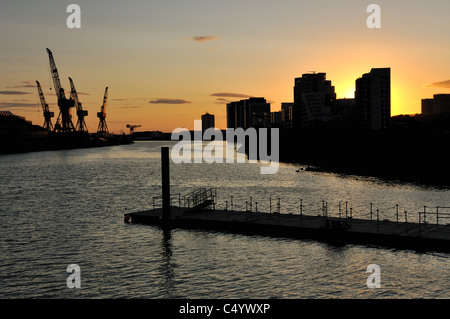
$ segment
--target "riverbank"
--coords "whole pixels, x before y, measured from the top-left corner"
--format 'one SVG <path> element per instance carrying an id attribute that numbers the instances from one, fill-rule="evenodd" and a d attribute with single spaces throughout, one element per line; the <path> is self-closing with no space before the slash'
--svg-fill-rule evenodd
<path id="1" fill-rule="evenodd" d="M 450 168 L 447 158 L 446 146 L 450 144 L 450 134 L 443 132 L 432 132 L 396 130 L 377 132 L 333 131 L 317 129 L 306 132 L 287 130 L 280 130 L 280 162 L 295 163 L 314 166 L 318 170 L 335 173 L 378 177 L 384 179 L 426 184 L 445 187 L 450 186 Z"/>
<path id="2" fill-rule="evenodd" d="M 134 142 L 130 135 L 112 135 L 104 137 L 99 137 L 94 134 L 76 132 L 70 133 L 50 133 L 49 135 L 45 136 L 22 138 L 12 138 L 0 140 L 0 154 L 6 154 L 32 152 L 86 148 L 111 146 L 135 143 Z"/>

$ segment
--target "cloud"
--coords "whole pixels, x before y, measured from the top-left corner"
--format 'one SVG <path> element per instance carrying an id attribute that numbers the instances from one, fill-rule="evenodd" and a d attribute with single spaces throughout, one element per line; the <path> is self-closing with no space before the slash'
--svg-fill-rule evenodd
<path id="1" fill-rule="evenodd" d="M 184 100 L 185 99 L 176 99 L 164 98 L 160 98 L 158 99 L 154 99 L 149 101 L 149 103 L 154 104 L 183 104 L 192 103 L 192 102 Z"/>
<path id="2" fill-rule="evenodd" d="M 149 99 L 147 98 L 132 97 L 130 98 L 120 98 L 110 99 L 113 101 L 146 101 Z"/>
<path id="3" fill-rule="evenodd" d="M 223 98 L 217 98 L 216 101 L 225 102 L 229 102 L 230 100 Z"/>
<path id="4" fill-rule="evenodd" d="M 0 108 L 31 108 L 38 107 L 38 104 L 36 103 L 25 103 L 7 102 L 0 102 Z"/>
<path id="5" fill-rule="evenodd" d="M 16 91 L 0 91 L 0 94 L 7 95 L 19 95 L 32 94 L 28 92 Z"/>
<path id="6" fill-rule="evenodd" d="M 450 80 L 445 80 L 447 81 L 436 82 L 426 85 L 426 87 L 430 87 L 445 88 L 450 88 Z"/>
<path id="7" fill-rule="evenodd" d="M 249 98 L 254 96 L 252 96 L 247 94 L 233 93 L 214 93 L 210 95 L 212 96 L 219 97 L 227 97 L 244 98 Z"/>
<path id="8" fill-rule="evenodd" d="M 82 92 L 78 92 L 77 90 L 77 94 L 80 95 L 92 95 L 90 93 Z"/>
<path id="9" fill-rule="evenodd" d="M 235 93 L 226 92 L 224 93 L 214 93 L 209 96 L 219 97 L 216 100 L 215 104 L 227 104 L 232 102 L 236 99 L 231 100 L 227 98 L 240 98 L 238 99 L 245 98 L 243 99 L 253 97 L 253 96 L 247 94 Z"/>
<path id="10" fill-rule="evenodd" d="M 189 39 L 191 39 L 197 42 L 202 42 L 211 41 L 219 39 L 220 38 L 214 35 L 205 35 L 203 36 L 196 36 Z"/>
<path id="11" fill-rule="evenodd" d="M 215 104 L 227 104 L 231 102 L 233 101 L 223 98 L 217 98 Z"/>
<path id="12" fill-rule="evenodd" d="M 23 81 L 22 84 L 13 86 L 9 86 L 6 88 L 36 88 L 36 83 L 31 81 Z"/>

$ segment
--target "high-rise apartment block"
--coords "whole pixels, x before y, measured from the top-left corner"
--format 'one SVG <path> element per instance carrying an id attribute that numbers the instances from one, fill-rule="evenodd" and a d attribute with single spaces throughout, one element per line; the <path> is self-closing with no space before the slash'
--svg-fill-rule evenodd
<path id="1" fill-rule="evenodd" d="M 446 113 L 450 113 L 450 94 L 435 94 L 432 99 L 422 99 L 422 114 L 425 115 L 437 115 Z"/>
<path id="2" fill-rule="evenodd" d="M 292 122 L 293 120 L 293 113 L 294 103 L 292 102 L 283 102 L 285 103 L 281 103 L 282 121 L 283 126 L 287 128 L 292 128 L 293 124 Z"/>
<path id="3" fill-rule="evenodd" d="M 359 126 L 365 129 L 372 130 L 388 129 L 390 125 L 391 109 L 391 91 L 390 68 L 372 68 L 370 72 L 365 74 L 356 80 L 355 100 L 355 104 Z"/>
<path id="4" fill-rule="evenodd" d="M 206 113 L 201 116 L 202 126 L 202 132 L 205 132 L 206 129 L 215 127 L 215 118 L 213 114 Z"/>
<path id="5" fill-rule="evenodd" d="M 332 111 L 336 98 L 335 87 L 331 85 L 331 81 L 326 80 L 326 73 L 313 73 L 304 74 L 300 77 L 295 79 L 294 92 L 294 102 L 292 116 L 293 127 L 302 128 L 314 125 L 320 122 L 329 122 L 332 118 Z"/>
<path id="6" fill-rule="evenodd" d="M 259 127 L 266 127 L 271 123 L 270 104 L 263 98 L 255 98 L 257 97 L 244 100 L 233 102 L 227 104 L 227 128 L 241 128 L 246 129 L 252 127 L 258 128 Z"/>

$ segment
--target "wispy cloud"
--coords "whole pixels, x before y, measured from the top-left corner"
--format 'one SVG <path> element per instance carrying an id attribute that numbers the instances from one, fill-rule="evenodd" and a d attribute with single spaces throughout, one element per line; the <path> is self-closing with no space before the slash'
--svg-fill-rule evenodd
<path id="1" fill-rule="evenodd" d="M 235 99 L 245 99 L 250 98 L 255 96 L 246 94 L 239 93 L 227 92 L 223 92 L 221 93 L 214 93 L 209 96 L 212 96 L 217 97 L 216 100 L 215 104 L 227 104 L 237 100 Z"/>
<path id="2" fill-rule="evenodd" d="M 9 86 L 5 88 L 36 88 L 36 83 L 31 81 L 23 81 L 22 84 L 13 86 Z"/>
<path id="3" fill-rule="evenodd" d="M 219 97 L 226 97 L 243 98 L 249 98 L 254 96 L 252 96 L 247 94 L 233 93 L 214 93 L 210 95 L 212 96 Z"/>
<path id="4" fill-rule="evenodd" d="M 149 103 L 154 104 L 183 104 L 192 103 L 192 102 L 182 99 L 161 98 L 160 98 L 158 99 L 154 99 L 149 101 Z"/>
<path id="5" fill-rule="evenodd" d="M 0 102 L 0 108 L 6 109 L 5 108 L 11 109 L 14 108 L 29 108 L 36 107 L 39 105 L 36 103 L 25 103 L 7 102 Z"/>
<path id="6" fill-rule="evenodd" d="M 215 104 L 227 104 L 231 102 L 233 101 L 223 98 L 217 98 Z"/>
<path id="7" fill-rule="evenodd" d="M 191 39 L 197 42 L 203 42 L 217 40 L 220 38 L 214 35 L 205 35 L 203 36 L 196 36 L 189 39 Z"/>
<path id="8" fill-rule="evenodd" d="M 111 100 L 113 101 L 146 101 L 149 99 L 147 98 L 133 97 L 130 97 L 126 98 L 115 98 Z"/>
<path id="9" fill-rule="evenodd" d="M 5 95 L 19 95 L 32 94 L 28 92 L 16 91 L 11 91 L 8 90 L 4 91 L 0 91 L 0 94 Z"/>
<path id="10" fill-rule="evenodd" d="M 430 87 L 443 88 L 450 88 L 450 80 L 445 80 L 447 81 L 436 82 L 426 85 L 426 87 Z"/>
<path id="11" fill-rule="evenodd" d="M 223 98 L 217 98 L 216 101 L 227 102 L 231 101 L 230 100 Z"/>

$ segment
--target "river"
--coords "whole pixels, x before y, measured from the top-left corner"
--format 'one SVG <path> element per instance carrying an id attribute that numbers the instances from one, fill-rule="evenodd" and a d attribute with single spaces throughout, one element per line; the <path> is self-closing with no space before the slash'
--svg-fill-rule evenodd
<path id="1" fill-rule="evenodd" d="M 450 255 L 436 252 L 420 253 L 412 251 L 355 245 L 337 246 L 314 241 L 178 229 L 164 231 L 157 227 L 123 223 L 124 213 L 146 210 L 152 207 L 152 197 L 161 195 L 160 162 L 160 147 L 175 145 L 170 141 L 139 141 L 134 144 L 110 147 L 4 155 L 0 157 L 0 215 L 2 230 L 0 237 L 0 298 L 281 298 L 285 299 L 318 298 L 450 298 Z M 425 205 L 430 212 L 438 206 L 450 206 L 450 190 L 363 177 L 304 171 L 297 172 L 299 165 L 281 164 L 274 175 L 260 175 L 261 163 L 216 163 L 176 164 L 171 162 L 171 193 L 187 194 L 199 187 L 217 187 L 218 207 L 234 204 L 234 209 L 243 209 L 252 202 L 252 209 L 260 211 L 276 210 L 278 201 L 280 213 L 298 214 L 301 200 L 304 214 L 320 214 L 325 204 L 330 215 L 346 214 L 351 208 L 354 217 L 369 218 L 370 208 L 380 214 L 380 219 L 395 220 L 397 208 L 402 219 L 406 210 L 411 221 Z M 72 264 L 79 265 L 81 288 L 71 290 L 67 285 L 67 267 Z M 375 264 L 380 267 L 381 289 L 369 289 L 367 266 Z"/>

